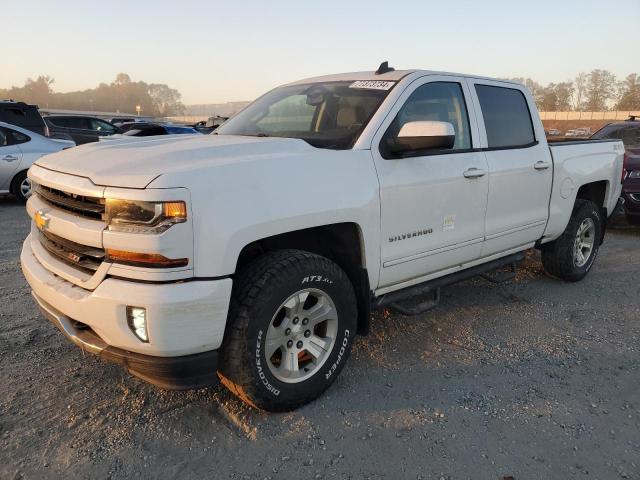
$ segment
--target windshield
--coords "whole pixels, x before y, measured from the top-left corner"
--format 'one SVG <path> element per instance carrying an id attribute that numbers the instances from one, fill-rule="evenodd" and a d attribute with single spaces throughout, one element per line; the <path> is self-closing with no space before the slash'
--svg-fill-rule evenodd
<path id="1" fill-rule="evenodd" d="M 330 82 L 280 87 L 259 98 L 216 130 L 213 134 L 230 135 L 281 137 L 302 139 L 313 146 L 321 148 L 340 149 L 351 148 L 370 119 L 395 83 L 379 81 L 358 81 L 354 82 Z"/>

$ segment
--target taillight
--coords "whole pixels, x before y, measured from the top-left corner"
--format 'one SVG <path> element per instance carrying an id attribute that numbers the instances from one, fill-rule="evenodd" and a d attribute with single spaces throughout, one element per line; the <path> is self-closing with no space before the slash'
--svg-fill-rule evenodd
<path id="1" fill-rule="evenodd" d="M 627 176 L 627 167 L 629 159 L 629 153 L 625 151 L 623 158 L 623 162 L 621 178 L 621 182 L 622 184 L 625 180 Z"/>

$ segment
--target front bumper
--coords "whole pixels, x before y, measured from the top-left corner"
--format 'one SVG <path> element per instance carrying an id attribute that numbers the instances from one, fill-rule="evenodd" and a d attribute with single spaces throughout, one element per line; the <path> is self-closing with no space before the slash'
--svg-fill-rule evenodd
<path id="1" fill-rule="evenodd" d="M 128 351 L 108 345 L 89 328 L 79 327 L 77 323 L 65 316 L 36 295 L 32 293 L 44 316 L 48 319 L 71 341 L 85 351 L 99 356 L 104 359 L 121 365 L 131 374 L 161 388 L 176 390 L 197 388 L 214 384 L 217 377 L 218 351 L 214 350 L 197 354 L 177 357 L 156 357 Z"/>
<path id="2" fill-rule="evenodd" d="M 209 367 L 215 375 L 215 352 L 221 345 L 225 327 L 232 284 L 231 278 L 215 280 L 191 281 L 158 284 L 136 282 L 107 277 L 92 290 L 82 288 L 48 270 L 45 266 L 48 260 L 43 252 L 32 246 L 32 242 L 39 242 L 30 234 L 24 243 L 21 255 L 22 270 L 39 305 L 50 319 L 73 341 L 84 349 L 123 364 L 135 375 L 168 388 L 187 388 L 189 386 L 165 380 L 152 381 L 147 371 L 152 370 L 158 377 L 165 370 L 168 377 L 181 375 L 184 365 L 210 361 Z M 149 343 L 141 342 L 129 328 L 126 317 L 126 305 L 146 308 Z"/>

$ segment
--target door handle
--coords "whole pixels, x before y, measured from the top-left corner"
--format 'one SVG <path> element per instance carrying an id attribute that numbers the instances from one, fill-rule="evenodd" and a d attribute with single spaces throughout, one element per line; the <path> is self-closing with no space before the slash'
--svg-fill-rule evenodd
<path id="1" fill-rule="evenodd" d="M 548 169 L 551 165 L 551 162 L 539 161 L 534 164 L 534 168 L 537 170 L 544 170 Z"/>
<path id="2" fill-rule="evenodd" d="M 485 170 L 474 167 L 471 167 L 463 172 L 463 176 L 466 178 L 478 178 L 483 176 L 487 173 L 486 172 Z"/>
<path id="3" fill-rule="evenodd" d="M 2 159 L 8 162 L 12 162 L 18 160 L 18 157 L 13 155 L 5 155 Z"/>

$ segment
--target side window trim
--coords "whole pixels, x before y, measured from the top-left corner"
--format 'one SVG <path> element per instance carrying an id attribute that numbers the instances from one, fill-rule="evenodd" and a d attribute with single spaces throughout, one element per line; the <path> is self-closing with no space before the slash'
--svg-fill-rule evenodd
<path id="1" fill-rule="evenodd" d="M 536 146 L 540 143 L 531 111 L 532 111 L 528 96 L 522 90 L 518 85 L 510 84 L 506 84 L 498 81 L 477 79 L 473 78 L 467 78 L 469 89 L 473 98 L 474 109 L 477 113 L 476 118 L 482 139 L 482 146 L 476 150 L 481 151 L 493 151 L 531 148 Z M 488 143 L 488 139 L 486 126 L 476 87 L 477 85 L 509 89 L 518 91 L 524 98 L 533 136 L 533 141 L 526 144 L 508 146 L 490 147 Z"/>
<path id="2" fill-rule="evenodd" d="M 474 152 L 483 150 L 479 148 L 474 148 L 479 130 L 479 125 L 477 121 L 476 108 L 472 99 L 472 94 L 466 81 L 465 77 L 452 77 L 430 76 L 428 75 L 417 79 L 405 88 L 404 96 L 400 97 L 381 126 L 382 134 L 377 144 L 378 150 L 383 159 L 388 160 L 394 157 L 386 158 L 382 144 L 386 135 L 398 115 L 407 102 L 417 90 L 427 85 L 437 83 L 445 83 L 458 84 L 466 112 L 466 117 L 469 136 L 469 148 L 461 148 L 453 150 L 424 151 L 402 157 L 405 158 L 460 154 Z M 417 84 L 413 88 L 413 83 Z M 387 122 L 390 117 L 391 120 Z"/>

